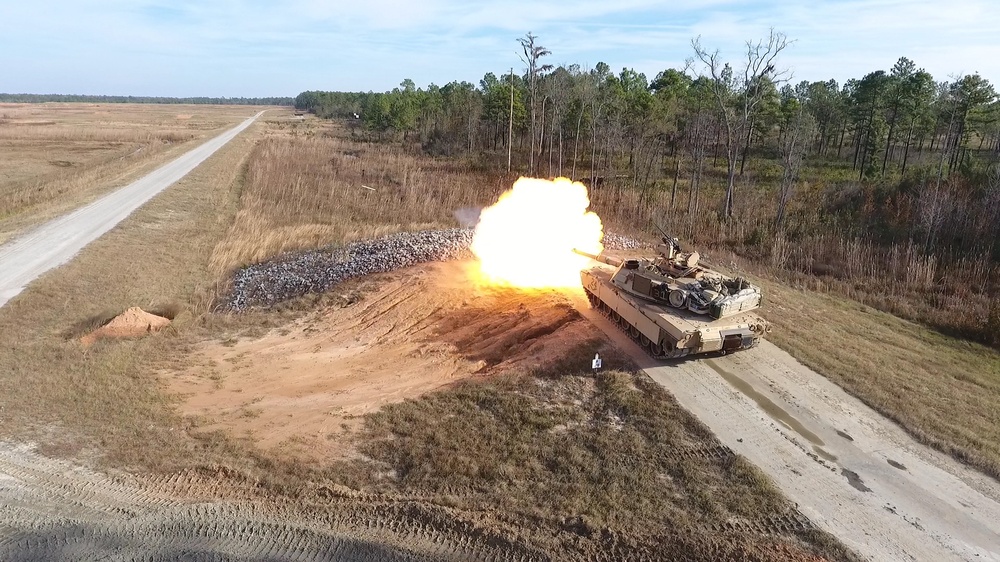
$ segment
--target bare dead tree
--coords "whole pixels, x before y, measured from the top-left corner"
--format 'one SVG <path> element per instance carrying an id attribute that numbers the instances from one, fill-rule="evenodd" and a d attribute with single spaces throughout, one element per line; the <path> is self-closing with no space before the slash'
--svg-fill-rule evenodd
<path id="1" fill-rule="evenodd" d="M 800 107 L 798 111 L 793 115 L 779 144 L 779 148 L 783 172 L 779 190 L 778 206 L 775 223 L 776 227 L 779 231 L 783 228 L 787 210 L 787 206 L 794 193 L 794 188 L 798 180 L 804 156 L 817 132 L 816 122 L 812 115 Z"/>
<path id="2" fill-rule="evenodd" d="M 692 65 L 700 77 L 709 77 L 711 91 L 716 103 L 724 135 L 727 166 L 727 184 L 723 211 L 726 218 L 731 218 L 733 214 L 736 168 L 742 141 L 747 131 L 750 122 L 766 92 L 760 85 L 767 79 L 776 85 L 790 79 L 790 73 L 787 69 L 779 70 L 775 67 L 776 58 L 790 43 L 786 35 L 771 28 L 768 39 L 755 42 L 747 41 L 746 58 L 739 74 L 735 73 L 732 67 L 722 60 L 718 50 L 710 52 L 702 46 L 699 37 L 692 40 L 692 47 L 701 66 Z"/>
<path id="3" fill-rule="evenodd" d="M 924 252 L 930 253 L 936 242 L 937 237 L 954 205 L 952 193 L 948 190 L 942 188 L 938 185 L 931 187 L 929 182 L 925 181 L 918 197 L 918 220 L 925 233 Z"/>
<path id="4" fill-rule="evenodd" d="M 538 37 L 529 32 L 524 37 L 518 39 L 523 51 L 522 61 L 526 66 L 529 87 L 530 121 L 529 172 L 535 173 L 534 157 L 535 149 L 536 119 L 536 102 L 537 82 L 539 75 L 552 69 L 552 65 L 539 65 L 539 59 L 552 53 L 543 46 L 535 45 Z"/>

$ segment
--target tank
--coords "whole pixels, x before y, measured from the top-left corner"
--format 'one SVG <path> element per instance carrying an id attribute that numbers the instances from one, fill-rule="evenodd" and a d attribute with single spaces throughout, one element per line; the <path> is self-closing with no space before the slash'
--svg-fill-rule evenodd
<path id="1" fill-rule="evenodd" d="M 581 271 L 581 280 L 591 305 L 611 318 L 637 342 L 656 358 L 669 359 L 704 353 L 728 353 L 756 346 L 771 327 L 765 320 L 752 311 L 760 307 L 762 300 L 762 290 L 742 277 L 729 277 L 702 265 L 698 252 L 682 252 L 677 239 L 665 237 L 657 249 L 657 256 L 651 259 L 634 257 L 624 259 L 576 251 L 600 263 Z"/>

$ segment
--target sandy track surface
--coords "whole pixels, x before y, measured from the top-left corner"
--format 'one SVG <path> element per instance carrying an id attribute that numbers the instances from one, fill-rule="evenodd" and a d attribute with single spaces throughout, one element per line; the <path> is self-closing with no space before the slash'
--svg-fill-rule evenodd
<path id="1" fill-rule="evenodd" d="M 164 478 L 142 479 L 130 477 L 111 478 L 74 465 L 35 454 L 29 446 L 0 442 L 0 561 L 87 560 L 292 560 L 299 561 L 330 560 L 347 561 L 518 560 L 538 559 L 538 552 L 450 515 L 443 509 L 413 501 L 390 501 L 378 498 L 355 498 L 322 489 L 313 495 L 314 507 L 296 510 L 256 496 L 252 486 L 240 487 L 224 479 L 198 474 L 178 474 Z"/>
<path id="2" fill-rule="evenodd" d="M 142 178 L 71 213 L 47 223 L 0 247 L 0 306 L 18 294 L 27 284 L 47 271 L 68 261 L 85 246 L 105 233 L 154 196 L 186 175 L 251 124 L 263 111 L 237 126 L 206 142 Z"/>
<path id="3" fill-rule="evenodd" d="M 606 318 L 594 311 L 582 297 L 576 308 L 611 337 L 621 349 L 630 354 L 652 379 L 661 384 L 715 433 L 720 441 L 762 468 L 807 517 L 860 554 L 874 560 L 1000 560 L 1000 484 L 915 441 L 900 428 L 767 341 L 753 349 L 726 356 L 705 356 L 672 362 L 655 361 Z"/>

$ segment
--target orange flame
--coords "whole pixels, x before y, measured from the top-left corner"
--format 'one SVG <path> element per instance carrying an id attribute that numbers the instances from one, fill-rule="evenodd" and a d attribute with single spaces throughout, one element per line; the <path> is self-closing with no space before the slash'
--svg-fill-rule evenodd
<path id="1" fill-rule="evenodd" d="M 471 248 L 480 261 L 482 274 L 491 282 L 529 288 L 558 287 L 578 287 L 580 283 L 579 271 L 588 265 L 589 259 L 573 252 L 573 248 L 596 254 L 602 250 L 603 233 L 601 220 L 595 213 L 587 210 L 590 204 L 586 186 L 566 178 L 558 178 L 553 181 L 522 177 L 490 207 L 483 210 L 476 228 Z"/>

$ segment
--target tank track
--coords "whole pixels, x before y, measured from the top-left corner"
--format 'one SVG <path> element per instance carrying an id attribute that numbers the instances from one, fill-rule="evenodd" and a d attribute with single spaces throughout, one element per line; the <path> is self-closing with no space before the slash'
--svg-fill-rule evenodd
<path id="1" fill-rule="evenodd" d="M 635 343 L 641 347 L 653 358 L 659 360 L 665 360 L 681 358 L 690 354 L 690 350 L 686 348 L 667 350 L 660 343 L 652 341 L 613 310 L 603 301 L 589 290 L 585 289 L 591 307 L 599 311 L 609 319 L 632 339 Z"/>

